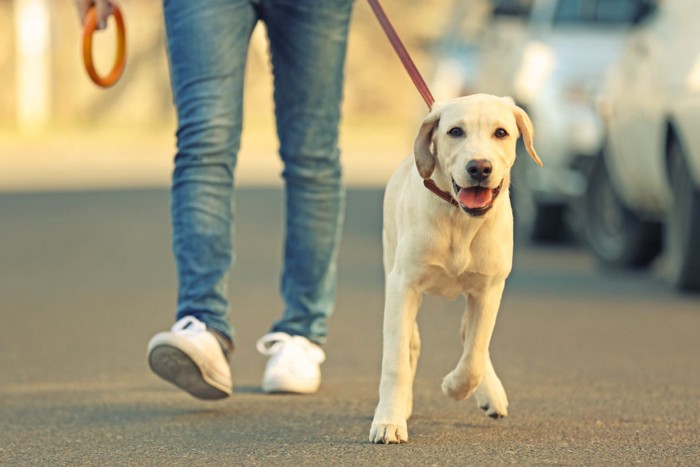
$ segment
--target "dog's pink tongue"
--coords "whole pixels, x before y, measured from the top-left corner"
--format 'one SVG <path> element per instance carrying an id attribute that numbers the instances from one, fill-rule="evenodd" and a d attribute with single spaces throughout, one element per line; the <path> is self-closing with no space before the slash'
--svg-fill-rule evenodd
<path id="1" fill-rule="evenodd" d="M 492 190 L 487 188 L 477 187 L 472 187 L 468 188 L 460 188 L 458 195 L 460 202 L 466 207 L 470 209 L 477 209 L 488 205 L 492 199 Z"/>

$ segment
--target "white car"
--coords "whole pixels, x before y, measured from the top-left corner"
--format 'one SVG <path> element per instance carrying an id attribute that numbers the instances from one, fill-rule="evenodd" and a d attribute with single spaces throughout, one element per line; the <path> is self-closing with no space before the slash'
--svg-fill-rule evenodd
<path id="1" fill-rule="evenodd" d="M 431 54 L 436 60 L 433 67 L 434 73 L 431 79 L 431 88 L 437 98 L 453 98 L 479 92 L 486 92 L 497 95 L 506 95 L 512 92 L 512 77 L 520 60 L 520 47 L 528 36 L 527 24 L 533 0 L 470 0 L 453 2 L 446 23 L 443 27 L 444 32 L 437 43 L 432 47 Z"/>
<path id="2" fill-rule="evenodd" d="M 603 139 L 603 127 L 595 108 L 595 96 L 599 93 L 608 67 L 616 58 L 628 29 L 646 10 L 647 0 L 534 0 L 529 15 L 527 34 L 523 36 L 518 29 L 504 40 L 500 37 L 483 43 L 483 71 L 478 82 L 478 91 L 512 95 L 518 104 L 525 108 L 532 119 L 536 134 L 536 147 L 544 163 L 543 169 L 527 163 L 526 158 L 520 158 L 513 170 L 513 202 L 518 233 L 536 240 L 557 240 L 566 235 L 569 224 L 579 225 L 571 201 L 580 198 L 585 188 L 585 180 L 578 169 L 599 152 Z M 502 85 L 504 76 L 510 80 L 507 88 Z M 513 55 L 518 57 L 514 68 Z"/>
<path id="3" fill-rule="evenodd" d="M 629 35 L 623 54 L 609 74 L 599 107 L 605 123 L 606 141 L 603 152 L 594 169 L 589 173 L 585 201 L 589 244 L 593 252 L 605 263 L 620 266 L 644 266 L 650 263 L 660 251 L 665 250 L 665 266 L 671 282 L 680 289 L 700 290 L 700 39 L 700 0 L 663 0 Z"/>

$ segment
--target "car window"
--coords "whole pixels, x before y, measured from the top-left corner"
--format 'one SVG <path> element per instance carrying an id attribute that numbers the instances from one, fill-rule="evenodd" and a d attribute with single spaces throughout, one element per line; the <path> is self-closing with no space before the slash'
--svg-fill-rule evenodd
<path id="1" fill-rule="evenodd" d="M 612 24 L 630 24 L 634 22 L 637 16 L 639 10 L 640 0 L 559 0 L 554 20 L 555 25 L 580 23 L 585 24 L 595 23 Z"/>
<path id="2" fill-rule="evenodd" d="M 493 16 L 501 16 L 524 17 L 528 16 L 532 7 L 533 0 L 494 0 L 493 5 Z"/>

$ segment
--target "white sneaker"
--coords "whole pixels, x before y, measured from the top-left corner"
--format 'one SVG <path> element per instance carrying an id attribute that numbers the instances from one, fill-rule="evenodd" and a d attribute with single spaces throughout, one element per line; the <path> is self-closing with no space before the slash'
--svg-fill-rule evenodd
<path id="1" fill-rule="evenodd" d="M 325 360 L 325 353 L 320 347 L 302 336 L 291 336 L 282 332 L 276 332 L 265 335 L 257 341 L 257 348 L 260 353 L 270 357 L 267 363 L 262 382 L 262 390 L 267 393 L 279 392 L 305 394 L 311 394 L 318 391 L 321 380 L 320 364 Z"/>
<path id="2" fill-rule="evenodd" d="M 207 331 L 206 324 L 191 316 L 187 316 L 176 322 L 169 331 L 156 334 L 150 341 L 148 345 L 148 359 L 151 370 L 162 378 L 200 399 L 218 399 L 228 397 L 232 392 L 232 379 L 229 363 L 219 342 L 212 332 Z"/>

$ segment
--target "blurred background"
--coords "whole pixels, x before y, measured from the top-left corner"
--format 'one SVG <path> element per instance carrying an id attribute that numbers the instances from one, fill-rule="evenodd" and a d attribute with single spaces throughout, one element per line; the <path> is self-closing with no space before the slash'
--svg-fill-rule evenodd
<path id="1" fill-rule="evenodd" d="M 459 353 L 458 325 L 464 303 L 428 298 L 419 319 L 425 344 L 417 379 L 417 436 L 399 458 L 393 449 L 384 462 L 365 440 L 379 377 L 383 296 L 381 253 L 381 208 L 384 185 L 401 160 L 411 152 L 415 133 L 427 110 L 364 0 L 357 0 L 350 33 L 341 142 L 349 198 L 339 260 L 339 286 L 320 398 L 270 403 L 257 390 L 265 360 L 255 350 L 255 342 L 279 316 L 278 284 L 283 230 L 283 196 L 272 107 L 272 82 L 263 27 L 256 28 L 247 66 L 242 144 L 236 178 L 236 265 L 231 273 L 230 296 L 238 342 L 233 365 L 237 395 L 216 408 L 187 398 L 150 374 L 144 356 L 148 338 L 172 324 L 177 284 L 170 246 L 169 183 L 176 139 L 160 0 L 121 0 L 127 28 L 127 66 L 119 83 L 104 91 L 90 82 L 81 62 L 81 29 L 73 0 L 0 0 L 0 317 L 0 464 L 182 464 L 194 452 L 213 464 L 229 464 L 245 451 L 259 461 L 265 453 L 317 464 L 454 464 L 457 454 L 464 463 L 529 464 L 697 464 L 700 423 L 699 308 L 700 265 L 700 0 L 383 0 L 383 5 L 437 100 L 478 92 L 512 96 L 534 121 L 536 148 L 545 165 L 540 169 L 526 156 L 516 158 L 511 189 L 517 236 L 513 271 L 508 280 L 491 352 L 509 392 L 514 414 L 496 428 L 470 402 L 462 415 L 439 393 L 439 382 Z M 97 69 L 107 71 L 114 56 L 114 23 L 94 35 Z M 342 457 L 318 459 L 310 456 L 328 452 Z"/>
<path id="2" fill-rule="evenodd" d="M 410 0 L 386 3 L 386 9 L 438 100 L 478 92 L 510 96 L 531 115 L 536 131 L 536 147 L 545 164 L 542 170 L 521 157 L 513 170 L 512 196 L 520 242 L 576 243 L 587 249 L 603 267 L 616 269 L 660 267 L 672 285 L 683 290 L 700 289 L 700 132 L 700 43 L 695 35 L 700 9 L 694 0 Z M 125 73 L 117 85 L 105 91 L 90 83 L 81 63 L 81 29 L 72 0 L 0 0 L 0 158 L 0 192 L 168 186 L 174 145 L 175 119 L 170 97 L 161 6 L 159 0 L 122 1 L 127 23 L 128 60 Z M 411 151 L 414 132 L 426 109 L 367 6 L 358 1 L 350 37 L 342 137 L 347 183 L 352 186 L 382 187 L 399 161 Z M 237 178 L 239 186 L 281 186 L 272 108 L 272 87 L 263 26 L 256 28 L 248 60 L 243 142 Z M 98 69 L 107 70 L 111 64 L 115 35 L 112 27 L 95 35 L 95 55 Z"/>
<path id="3" fill-rule="evenodd" d="M 160 0 L 121 1 L 126 20 L 128 56 L 126 70 L 117 85 L 105 91 L 92 84 L 83 68 L 81 54 L 81 28 L 73 0 L 0 0 L 0 74 L 3 84 L 0 93 L 0 155 L 4 169 L 0 175 L 0 190 L 76 187 L 167 185 L 174 148 L 175 122 L 170 93 Z M 413 134 L 426 109 L 366 4 L 357 3 L 350 41 L 344 106 L 343 145 L 350 184 L 382 185 L 395 165 L 411 151 Z M 255 31 L 249 55 L 245 96 L 245 124 L 238 180 L 241 184 L 280 184 L 279 167 L 272 109 L 272 84 L 264 28 L 260 24 Z M 387 5 L 393 20 L 426 76 L 432 75 L 431 46 L 441 40 L 450 17 L 451 0 L 440 0 L 432 2 L 411 1 Z M 107 72 L 112 65 L 115 33 L 111 18 L 108 30 L 94 35 L 94 54 L 98 71 Z M 365 170 L 370 160 L 375 169 Z"/>

